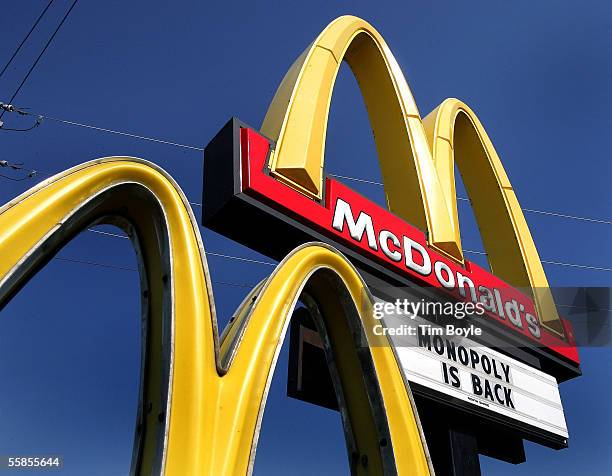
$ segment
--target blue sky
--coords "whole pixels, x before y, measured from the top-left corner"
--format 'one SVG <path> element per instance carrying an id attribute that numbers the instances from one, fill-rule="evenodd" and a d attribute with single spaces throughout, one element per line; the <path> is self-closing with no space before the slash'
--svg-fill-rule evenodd
<path id="1" fill-rule="evenodd" d="M 276 87 L 291 63 L 331 19 L 348 12 L 367 19 L 383 34 L 403 69 L 423 116 L 448 97 L 460 97 L 476 111 L 494 142 L 523 207 L 611 220 L 609 185 L 612 163 L 608 158 L 609 112 L 612 107 L 611 7 L 608 2 L 438 2 L 435 6 L 422 2 L 168 2 L 112 1 L 79 3 L 14 103 L 45 115 L 202 147 L 232 115 L 258 128 Z M 2 311 L 0 322 L 0 377 L 4 383 L 0 398 L 0 454 L 61 454 L 65 459 L 62 475 L 126 474 L 129 467 L 139 371 L 138 276 L 133 271 L 54 260 Z M 484 475 L 610 474 L 612 413 L 609 405 L 611 348 L 582 349 L 584 376 L 560 386 L 570 433 L 570 448 L 559 452 L 527 443 L 527 463 L 517 467 L 482 458 Z M 170 171 L 193 202 L 201 201 L 202 152 L 47 121 L 29 133 L 0 132 L 0 158 L 51 173 L 100 156 L 129 155 L 148 159 Z M 256 475 L 346 474 L 347 466 L 342 431 L 337 413 L 285 398 L 286 347 L 280 358 L 265 416 L 255 468 Z M 326 172 L 380 180 L 374 144 L 355 80 L 343 66 L 333 98 L 326 149 Z M 612 267 L 612 227 L 532 214 L 526 215 L 542 259 Z M 272 268 L 209 257 L 221 327 L 248 288 L 270 272 Z M 127 241 L 86 232 L 60 252 L 59 257 L 133 268 L 136 260 Z M 8 99 L 71 1 L 57 0 L 0 82 L 0 101 Z M 47 2 L 7 0 L 1 6 L 0 65 L 5 62 Z M 546 271 L 552 286 L 609 286 L 612 273 L 548 265 Z M 255 258 L 255 253 L 202 228 L 206 250 Z M 461 209 L 462 233 L 466 249 L 480 249 L 481 244 L 469 210 Z M 2 204 L 35 183 L 35 179 L 17 182 L 0 179 L 0 200 Z M 349 183 L 354 189 L 379 202 L 384 198 L 380 187 Z M 29 120 L 5 114 L 6 127 L 29 127 Z"/>

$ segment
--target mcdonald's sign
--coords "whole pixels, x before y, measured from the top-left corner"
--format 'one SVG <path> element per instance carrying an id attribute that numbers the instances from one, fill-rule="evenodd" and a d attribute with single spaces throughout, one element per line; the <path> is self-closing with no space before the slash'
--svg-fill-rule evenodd
<path id="1" fill-rule="evenodd" d="M 295 61 L 280 84 L 259 130 L 232 118 L 211 141 L 205 150 L 202 224 L 272 258 L 280 259 L 297 245 L 314 240 L 328 243 L 343 253 L 355 265 L 375 296 L 381 284 L 389 288 L 418 287 L 436 290 L 441 299 L 478 304 L 485 309 L 481 322 L 483 352 L 471 350 L 461 369 L 452 365 L 457 347 L 467 355 L 465 348 L 449 340 L 432 351 L 432 343 L 419 346 L 448 359 L 440 364 L 440 381 L 433 383 L 431 356 L 425 364 L 401 364 L 414 391 L 491 419 L 503 421 L 517 435 L 557 448 L 566 446 L 568 433 L 556 383 L 580 375 L 580 363 L 570 323 L 558 314 L 536 247 L 509 179 L 487 133 L 474 112 L 458 99 L 447 99 L 422 120 L 402 72 L 382 37 L 372 26 L 357 17 L 345 16 L 334 20 Z M 378 152 L 388 206 L 385 210 L 324 172 L 325 142 L 329 106 L 340 62 L 346 61 L 355 75 L 365 101 Z M 491 272 L 464 258 L 460 238 L 454 175 L 455 163 L 461 173 L 478 222 Z M 505 355 L 512 358 L 504 368 L 515 373 L 528 372 L 530 382 L 548 382 L 531 406 L 523 398 L 522 409 L 516 407 L 513 395 L 528 391 L 504 386 L 512 379 L 495 368 Z M 423 353 L 396 351 L 398 362 L 404 356 L 416 363 Z M 469 373 L 483 362 L 484 374 Z M 386 297 L 397 297 L 387 288 Z M 547 400 L 547 411 L 538 405 Z M 391 339 L 394 347 L 400 340 Z"/>
<path id="2" fill-rule="evenodd" d="M 480 121 L 469 107 L 457 99 L 447 99 L 422 121 L 403 74 L 380 34 L 368 22 L 348 16 L 335 19 L 297 59 L 279 86 L 259 132 L 235 119 L 229 122 L 206 148 L 203 196 L 203 224 L 278 260 L 294 246 L 314 238 L 333 244 L 361 265 L 396 283 L 411 282 L 444 289 L 455 298 L 485 303 L 488 317 L 497 325 L 516 333 L 549 355 L 561 377 L 574 376 L 579 360 L 570 324 L 558 315 L 540 259 L 517 199 L 500 160 Z M 324 145 L 328 111 L 335 79 L 341 60 L 346 60 L 358 80 L 368 111 L 377 147 L 389 209 L 381 208 L 332 177 L 324 177 Z M 459 167 L 476 215 L 491 268 L 491 273 L 464 258 L 459 231 L 454 174 L 455 162 Z M 254 228 L 267 230 L 265 234 L 253 233 Z"/>
<path id="3" fill-rule="evenodd" d="M 376 336 L 374 283 L 427 285 L 443 291 L 451 300 L 485 303 L 487 331 L 518 346 L 540 367 L 537 371 L 501 352 L 471 353 L 468 363 L 505 382 L 504 387 L 479 377 L 478 389 L 504 402 L 506 414 L 517 406 L 511 392 L 511 365 L 526 375 L 543 375 L 554 398 L 557 382 L 579 375 L 579 360 L 570 325 L 558 316 L 537 252 L 514 193 L 495 150 L 474 113 L 458 100 L 447 100 L 422 121 L 400 69 L 381 36 L 367 23 L 355 17 L 341 17 L 330 24 L 295 62 L 281 83 L 259 132 L 233 118 L 208 145 L 205 155 L 203 224 L 281 261 L 272 274 L 250 291 L 225 330 L 219 333 L 205 252 L 196 219 L 178 184 L 165 172 L 150 162 L 128 157 L 110 157 L 88 162 L 49 178 L 0 208 L 0 309 L 68 242 L 89 226 L 105 223 L 121 227 L 130 237 L 139 261 L 144 345 L 139 407 L 132 462 L 132 474 L 207 475 L 251 474 L 266 397 L 288 323 L 299 299 L 309 308 L 325 350 L 333 389 L 342 418 L 352 474 L 432 475 L 431 441 L 423 424 L 428 412 L 417 413 L 417 394 L 407 382 L 402 362 L 388 336 Z M 343 184 L 323 175 L 326 122 L 335 77 L 341 60 L 346 60 L 359 80 L 375 134 L 389 208 L 380 208 Z M 453 173 L 458 163 L 478 218 L 491 265 L 491 273 L 464 258 L 460 241 Z M 487 416 L 513 430 L 504 443 L 515 444 L 524 434 L 557 448 L 567 444 L 563 431 L 554 433 L 533 427 L 530 418 L 507 420 L 492 412 Z M 448 367 L 444 377 L 451 386 L 460 377 Z"/>

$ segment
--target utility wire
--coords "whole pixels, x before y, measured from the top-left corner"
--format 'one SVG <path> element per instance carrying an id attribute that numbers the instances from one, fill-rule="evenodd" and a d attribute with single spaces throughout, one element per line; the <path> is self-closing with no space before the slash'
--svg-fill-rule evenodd
<path id="1" fill-rule="evenodd" d="M 612 268 L 594 266 L 546 260 L 541 260 L 542 263 L 552 265 L 569 267 L 599 271 L 612 272 Z M 212 256 L 246 262 L 271 266 L 275 266 L 274 263 L 242 257 L 212 252 L 206 252 L 207 256 Z M 123 239 L 128 239 L 127 236 L 115 233 L 92 229 L 86 231 L 104 236 Z M 21 181 L 32 177 L 39 172 L 32 170 L 29 175 L 20 179 L 16 179 L 9 177 L 0 174 L 0 177 L 15 181 Z M 480 255 L 486 255 L 486 252 L 474 250 L 464 249 L 465 253 Z M 193 206 L 201 207 L 202 203 L 192 202 L 187 202 Z M 0 161 L 0 167 L 7 162 L 5 161 Z M 14 165 L 10 168 L 16 168 Z"/>
<path id="2" fill-rule="evenodd" d="M 212 256 L 246 262 L 271 266 L 276 266 L 275 263 L 247 258 L 238 256 L 211 252 L 204 252 L 208 256 Z M 612 272 L 612 268 L 600 267 L 570 263 L 566 263 L 557 261 L 541 260 L 542 263 L 551 265 L 571 267 L 600 271 Z M 98 234 L 116 238 L 127 239 L 127 236 L 93 229 L 88 229 L 87 231 Z M 480 255 L 486 255 L 487 253 L 482 251 L 463 249 L 465 253 Z"/>
<path id="3" fill-rule="evenodd" d="M 247 262 L 256 264 L 260 264 L 270 266 L 276 266 L 276 264 L 271 262 L 256 260 L 251 259 L 242 257 L 211 252 L 205 252 L 207 256 L 213 256 L 223 258 L 230 259 Z"/>
<path id="4" fill-rule="evenodd" d="M 20 129 L 16 128 L 7 128 L 3 127 L 3 124 L 1 120 L 0 123 L 0 130 L 4 131 L 17 132 L 28 132 L 32 130 L 40 125 L 40 122 L 36 122 L 31 126 L 27 128 Z"/>
<path id="5" fill-rule="evenodd" d="M 66 124 L 95 130 L 164 144 L 199 151 L 205 151 L 202 148 L 178 143 L 145 136 L 118 131 L 52 117 L 38 114 L 38 117 Z M 572 219 L 604 224 L 612 224 L 612 221 L 595 219 L 586 217 L 575 216 L 532 209 L 523 209 L 524 211 L 563 218 Z M 600 267 L 555 261 L 541 260 L 542 263 L 559 266 L 563 266 L 600 271 L 612 271 L 612 268 Z M 336 174 L 328 174 L 331 176 L 348 180 L 382 186 L 383 184 L 379 182 Z M 14 111 L 24 115 L 35 115 L 25 110 L 16 108 L 9 104 L 0 103 L 4 110 Z M 246 258 L 238 257 L 229 255 L 225 256 L 218 256 L 245 261 L 251 261 L 257 263 L 257 260 L 250 260 Z M 470 250 L 463 250 L 467 253 L 486 255 L 485 252 Z M 88 230 L 101 234 L 113 236 L 113 234 L 96 230 Z M 201 207 L 201 203 L 193 202 L 189 202 L 191 205 Z M 469 201 L 469 199 L 462 197 L 458 197 L 458 200 Z M 272 263 L 262 262 L 259 264 L 273 265 Z M 123 235 L 115 235 L 118 237 L 125 238 Z M 210 254 L 214 256 L 218 254 Z"/>
<path id="6" fill-rule="evenodd" d="M 597 219 L 572 215 L 562 214 L 563 213 L 552 212 L 533 209 L 525 208 L 522 210 L 531 213 L 544 215 L 556 217 L 583 221 L 604 224 L 612 225 L 612 221 L 608 220 Z"/>
<path id="7" fill-rule="evenodd" d="M 612 268 L 602 267 L 569 263 L 555 261 L 545 260 L 541 260 L 541 263 L 552 265 L 563 266 L 594 270 L 612 272 Z M 480 251 L 463 249 L 465 253 L 480 255 L 485 255 L 488 253 Z"/>
<path id="8" fill-rule="evenodd" d="M 592 266 L 586 265 L 567 263 L 554 261 L 542 260 L 540 261 L 546 264 L 552 265 L 572 267 L 578 268 L 585 269 L 600 271 L 612 272 L 612 268 Z"/>
<path id="9" fill-rule="evenodd" d="M 5 160 L 0 160 L 0 168 L 7 168 L 13 170 L 24 171 L 28 174 L 20 178 L 11 177 L 0 173 L 0 177 L 9 180 L 18 182 L 26 180 L 34 177 L 37 173 L 37 171 L 23 167 L 23 164 L 18 164 L 10 163 Z"/>
<path id="10" fill-rule="evenodd" d="M 531 213 L 552 216 L 560 218 L 570 219 L 595 223 L 612 225 L 612 220 L 608 220 L 585 217 L 541 210 L 528 208 L 522 208 L 523 211 Z M 329 173 L 328 175 L 338 178 L 379 186 L 384 186 L 384 184 L 380 182 L 368 180 L 364 179 Z M 467 202 L 471 201 L 467 198 L 463 197 L 457 197 L 458 200 Z"/>
<path id="11" fill-rule="evenodd" d="M 23 46 L 26 42 L 40 21 L 46 13 L 49 8 L 54 1 L 55 0 L 50 0 L 46 6 L 36 20 L 27 34 L 22 40 L 21 42 L 15 50 L 10 58 L 3 68 L 0 72 L 0 78 L 1 78 Z"/>
<path id="12" fill-rule="evenodd" d="M 93 266 L 101 267 L 118 270 L 135 272 L 138 269 L 115 265 L 95 262 L 93 261 L 83 260 L 71 258 L 55 257 L 52 259 L 66 262 L 75 263 Z"/>
<path id="13" fill-rule="evenodd" d="M 183 144 L 160 139 L 150 137 L 141 135 L 124 132 L 95 126 L 48 116 L 42 116 L 46 119 L 52 121 L 61 123 L 99 131 L 144 140 L 178 147 L 198 151 L 204 151 L 204 149 L 202 148 Z"/>
<path id="14" fill-rule="evenodd" d="M 128 236 L 114 233 L 101 231 L 102 230 L 89 229 L 86 231 L 93 233 L 107 236 L 112 237 L 114 237 L 122 239 L 129 239 L 129 237 Z"/>
<path id="15" fill-rule="evenodd" d="M 20 182 L 28 179 L 32 177 L 28 176 L 27 176 L 19 178 L 14 178 L 9 176 L 3 175 L 5 174 L 0 174 L 0 178 L 3 178 L 11 181 Z"/>
<path id="16" fill-rule="evenodd" d="M 72 258 L 58 257 L 57 256 L 52 259 L 56 260 L 71 263 L 87 265 L 115 270 L 134 272 L 138 271 L 136 268 L 126 267 L 110 264 L 86 260 Z M 229 286 L 249 288 L 253 288 L 257 285 L 253 284 L 238 283 L 212 280 L 212 284 L 217 284 Z"/>
<path id="17" fill-rule="evenodd" d="M 152 137 L 111 129 L 59 118 L 40 114 L 35 114 L 22 108 L 13 107 L 13 105 L 0 102 L 0 108 L 2 108 L 3 112 L 16 112 L 21 115 L 32 116 L 36 115 L 41 123 L 43 119 L 60 123 L 65 125 L 69 125 L 117 135 L 153 142 L 181 148 L 203 152 L 204 148 L 188 145 Z M 0 129 L 1 130 L 9 130 L 7 129 Z"/>
<path id="18" fill-rule="evenodd" d="M 276 266 L 276 264 L 271 262 L 253 259 L 231 255 L 212 252 L 207 251 L 205 253 L 207 256 L 211 256 L 240 261 L 271 266 Z M 123 239 L 129 239 L 128 236 L 99 230 L 91 229 L 86 230 L 90 232 L 110 237 L 118 238 Z"/>
<path id="19" fill-rule="evenodd" d="M 182 148 L 196 151 L 203 152 L 205 148 L 175 142 L 147 136 L 106 128 L 44 115 L 45 114 L 35 114 L 26 110 L 13 107 L 14 106 L 3 104 L 4 108 L 10 107 L 11 112 L 14 111 L 24 115 L 38 116 L 40 120 L 44 119 L 60 123 L 89 129 L 133 138 Z M 525 212 L 555 217 L 559 218 L 603 224 L 612 225 L 612 220 L 599 219 L 574 215 L 528 208 L 521 208 Z M 329 173 L 328 175 L 334 177 L 383 187 L 384 183 L 339 174 Z M 457 197 L 459 201 L 469 202 L 469 199 L 464 197 Z M 202 206 L 198 202 L 191 205 Z"/>
<path id="20" fill-rule="evenodd" d="M 487 253 L 485 252 L 473 250 L 469 250 L 466 249 L 462 250 L 466 253 L 481 255 L 486 255 Z"/>
<path id="21" fill-rule="evenodd" d="M 27 128 L 5 128 L 3 121 L 0 120 L 0 130 L 3 131 L 24 132 L 28 132 L 32 130 L 42 124 L 43 120 L 43 116 L 37 116 L 35 121 L 33 125 Z M 30 114 L 21 110 L 17 110 L 11 105 L 0 102 L 0 108 L 4 112 L 16 112 L 21 115 L 29 116 Z"/>
<path id="22" fill-rule="evenodd" d="M 9 103 L 13 101 L 24 85 L 42 57 L 50 45 L 57 34 L 79 0 L 74 0 L 70 7 L 67 11 L 58 25 L 46 43 L 44 47 L 34 62 L 11 97 Z M 2 110 L 0 113 L 0 119 L 2 118 L 6 110 Z"/>
<path id="23" fill-rule="evenodd" d="M 371 185 L 384 186 L 384 184 L 380 182 L 368 180 L 360 178 L 351 177 L 342 175 L 329 173 L 328 175 L 338 178 L 349 180 L 357 182 L 371 184 Z"/>
<path id="24" fill-rule="evenodd" d="M 53 258 L 55 260 L 78 264 L 94 266 L 115 270 L 135 272 L 139 271 L 136 268 L 126 267 L 110 264 L 72 258 L 58 257 L 57 256 Z M 579 306 L 567 304 L 557 304 L 558 307 L 581 309 L 585 311 L 612 312 L 612 309 L 602 308 L 595 308 L 584 306 Z M 223 281 L 211 280 L 213 284 L 223 285 L 235 287 L 247 288 L 252 289 L 257 285 L 253 284 L 239 283 Z M 271 264 L 270 262 L 265 264 Z"/>

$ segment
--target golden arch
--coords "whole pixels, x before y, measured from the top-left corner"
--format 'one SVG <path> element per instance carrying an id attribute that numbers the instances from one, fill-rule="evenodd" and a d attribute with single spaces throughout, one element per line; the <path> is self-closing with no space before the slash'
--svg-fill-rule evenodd
<path id="1" fill-rule="evenodd" d="M 328 343 L 332 374 L 336 376 L 336 389 L 342 408 L 353 474 L 430 474 L 430 465 L 409 393 L 392 349 L 387 345 L 372 346 L 372 313 L 361 305 L 364 298 L 371 304 L 364 281 L 345 258 L 327 245 L 306 244 L 288 255 L 269 278 L 256 287 L 239 308 L 229 328 L 219 339 L 207 265 L 198 227 L 186 199 L 177 184 L 164 171 L 142 160 L 117 157 L 89 162 L 52 177 L 0 208 L 0 308 L 68 241 L 85 228 L 96 223 L 112 223 L 126 230 L 133 242 L 140 260 L 143 318 L 147 321 L 139 419 L 132 468 L 132 474 L 247 474 L 251 471 L 266 395 L 287 322 L 299 295 L 306 291 L 320 316 L 320 330 Z M 353 336 L 359 328 L 366 331 L 368 346 L 356 347 Z M 367 455 L 368 467 L 361 465 L 362 455 Z"/>
<path id="2" fill-rule="evenodd" d="M 501 162 L 481 123 L 473 112 L 459 100 L 448 99 L 422 121 L 410 89 L 400 68 L 381 35 L 367 21 L 351 16 L 342 16 L 331 22 L 294 63 L 283 79 L 269 107 L 261 128 L 263 133 L 277 142 L 270 166 L 274 176 L 316 199 L 320 199 L 322 192 L 325 138 L 332 91 L 341 61 L 346 60 L 359 83 L 375 138 L 389 210 L 427 232 L 430 245 L 462 264 L 463 258 L 456 202 L 454 164 L 456 159 L 475 210 L 492 271 L 513 286 L 533 290 L 536 308 L 542 324 L 559 334 L 563 331 L 541 262 L 521 209 Z"/>

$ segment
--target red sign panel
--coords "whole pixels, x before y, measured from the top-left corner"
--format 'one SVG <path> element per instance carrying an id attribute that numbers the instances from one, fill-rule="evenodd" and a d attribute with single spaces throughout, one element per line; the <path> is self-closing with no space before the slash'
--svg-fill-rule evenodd
<path id="1" fill-rule="evenodd" d="M 356 250 L 363 256 L 380 264 L 400 275 L 423 285 L 444 289 L 456 299 L 484 303 L 487 317 L 535 342 L 540 346 L 544 346 L 574 363 L 579 365 L 579 357 L 572 338 L 570 322 L 563 320 L 566 335 L 570 336 L 570 343 L 540 326 L 532 299 L 476 264 L 466 260 L 463 267 L 429 247 L 423 232 L 334 179 L 327 178 L 325 184 L 324 203 L 318 203 L 271 176 L 266 169 L 270 145 L 267 139 L 251 129 L 240 128 L 241 191 L 255 199 L 264 202 L 276 210 L 293 218 L 337 242 Z"/>

